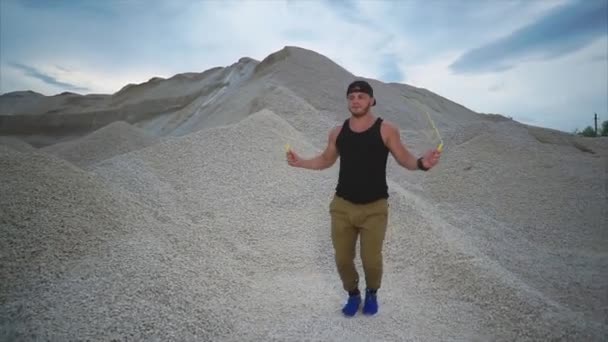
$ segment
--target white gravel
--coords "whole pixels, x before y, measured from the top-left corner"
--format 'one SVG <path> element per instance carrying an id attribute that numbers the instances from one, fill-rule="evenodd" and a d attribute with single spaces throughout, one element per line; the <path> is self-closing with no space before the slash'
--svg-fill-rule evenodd
<path id="1" fill-rule="evenodd" d="M 21 152 L 29 152 L 34 151 L 37 149 L 28 143 L 18 138 L 7 136 L 0 136 L 0 144 Z"/>
<path id="2" fill-rule="evenodd" d="M 144 130 L 133 126 L 123 121 L 116 121 L 105 126 L 81 138 L 70 140 L 41 148 L 42 151 L 53 154 L 74 164 L 81 167 L 85 167 L 96 162 L 110 158 L 114 156 L 152 145 L 158 142 L 158 138 Z"/>
<path id="3" fill-rule="evenodd" d="M 342 318 L 339 312 L 344 297 L 333 265 L 327 208 L 337 175 L 337 166 L 319 173 L 290 168 L 285 164 L 283 147 L 286 137 L 304 157 L 319 151 L 301 134 L 273 112 L 263 110 L 235 125 L 202 131 L 109 159 L 91 166 L 90 174 L 50 155 L 37 152 L 23 153 L 2 147 L 2 175 L 2 211 L 2 329 L 5 339 L 178 340 L 360 340 L 536 340 L 540 339 L 601 340 L 607 331 L 603 316 L 606 261 L 605 234 L 588 219 L 586 230 L 560 237 L 549 233 L 569 226 L 523 226 L 530 217 L 554 215 L 543 213 L 544 204 L 537 205 L 537 214 L 516 213 L 511 221 L 499 221 L 510 210 L 486 199 L 487 212 L 472 210 L 463 219 L 458 211 L 477 206 L 466 180 L 454 180 L 485 167 L 490 171 L 492 138 L 500 140 L 500 134 L 479 136 L 486 141 L 474 146 L 488 146 L 487 166 L 476 161 L 468 172 L 453 170 L 468 162 L 459 153 L 480 153 L 473 145 L 449 149 L 443 167 L 425 177 L 431 197 L 422 196 L 391 181 L 391 214 L 386 246 L 386 275 L 380 295 L 381 313 L 376 317 Z M 590 163 L 586 155 L 571 155 L 573 161 Z M 497 187 L 494 183 L 478 174 L 476 180 Z M 451 203 L 459 204 L 451 211 L 444 210 Z"/>
<path id="4" fill-rule="evenodd" d="M 324 86 L 303 92 L 300 80 L 313 80 L 293 68 L 306 63 L 305 55 L 291 61 L 280 53 L 275 59 L 294 74 L 280 76 L 268 60 L 258 69 L 260 82 L 276 77 L 274 82 L 247 85 L 246 104 L 222 102 L 218 108 L 228 114 L 231 107 L 239 110 L 224 120 L 219 114 L 198 117 L 202 130 L 178 137 L 149 140 L 132 127 L 119 124 L 112 129 L 103 129 L 79 140 L 37 151 L 0 143 L 0 340 L 305 341 L 536 341 L 540 340 L 603 341 L 608 335 L 608 251 L 607 208 L 608 160 L 606 139 L 581 140 L 523 126 L 509 120 L 472 120 L 463 108 L 460 116 L 440 120 L 446 145 L 440 165 L 430 173 L 410 172 L 389 161 L 390 213 L 385 252 L 385 270 L 378 317 L 344 318 L 339 311 L 345 298 L 333 263 L 328 206 L 337 180 L 338 164 L 325 171 L 309 171 L 286 166 L 283 144 L 288 143 L 304 157 L 313 156 L 324 147 L 327 130 L 345 116 L 333 111 L 341 97 Z M 408 125 L 411 113 L 389 115 L 400 125 L 404 139 L 416 154 L 431 146 L 427 133 Z M 403 88 L 395 86 L 394 93 L 383 96 L 384 108 L 398 108 L 403 102 Z M 448 102 L 427 100 L 434 116 L 440 117 L 450 111 Z M 320 97 L 318 101 L 329 101 L 322 109 L 308 98 Z M 245 116 L 247 106 L 256 113 Z"/>

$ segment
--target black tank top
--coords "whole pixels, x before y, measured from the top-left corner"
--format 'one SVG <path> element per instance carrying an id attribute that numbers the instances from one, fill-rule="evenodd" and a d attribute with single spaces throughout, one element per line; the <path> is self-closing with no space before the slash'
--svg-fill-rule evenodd
<path id="1" fill-rule="evenodd" d="M 372 127 L 362 132 L 355 132 L 350 129 L 349 118 L 345 121 L 336 142 L 340 158 L 339 180 L 336 189 L 336 195 L 355 203 L 360 204 L 372 202 L 379 199 L 388 198 L 388 188 L 386 180 L 386 167 L 389 149 L 384 145 L 381 134 L 382 119 L 378 117 Z"/>

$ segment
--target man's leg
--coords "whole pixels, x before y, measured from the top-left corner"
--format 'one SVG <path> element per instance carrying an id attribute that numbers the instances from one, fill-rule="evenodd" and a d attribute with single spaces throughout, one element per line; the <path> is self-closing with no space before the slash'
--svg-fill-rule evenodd
<path id="1" fill-rule="evenodd" d="M 335 255 L 335 260 L 338 272 L 342 282 L 344 290 L 349 292 L 348 300 L 341 311 L 347 316 L 354 316 L 359 309 L 361 302 L 361 296 L 358 289 L 359 277 L 355 267 L 354 261 L 356 250 L 356 243 L 358 235 L 358 230 L 352 223 L 349 213 L 351 209 L 349 203 L 339 198 L 335 197 L 330 206 L 331 222 L 331 234 Z"/>
<path id="2" fill-rule="evenodd" d="M 331 236 L 335 254 L 335 263 L 345 291 L 351 292 L 358 289 L 359 276 L 356 270 L 354 261 L 356 254 L 356 245 L 358 234 L 358 229 L 352 223 L 349 213 L 350 209 L 347 202 L 335 196 L 330 205 L 331 227 Z"/>
<path id="3" fill-rule="evenodd" d="M 367 289 L 366 290 L 366 297 L 364 309 L 364 313 L 369 314 L 375 314 L 377 311 L 376 291 L 380 288 L 383 274 L 383 257 L 382 250 L 388 222 L 388 204 L 387 200 L 381 200 L 371 204 L 365 208 L 365 218 L 361 226 L 361 257 L 365 275 Z"/>

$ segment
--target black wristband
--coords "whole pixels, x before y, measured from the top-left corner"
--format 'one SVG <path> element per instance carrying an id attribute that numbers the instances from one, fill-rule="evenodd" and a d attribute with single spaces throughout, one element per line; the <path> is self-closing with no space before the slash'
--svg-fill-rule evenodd
<path id="1" fill-rule="evenodd" d="M 429 168 L 425 168 L 422 162 L 422 157 L 421 157 L 417 159 L 417 165 L 420 170 L 427 171 L 429 170 Z"/>

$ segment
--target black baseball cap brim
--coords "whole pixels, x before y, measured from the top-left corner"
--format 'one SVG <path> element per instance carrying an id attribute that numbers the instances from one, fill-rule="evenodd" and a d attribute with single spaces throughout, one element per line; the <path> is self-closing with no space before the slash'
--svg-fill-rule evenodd
<path id="1" fill-rule="evenodd" d="M 361 80 L 356 80 L 349 84 L 347 91 L 346 96 L 354 92 L 361 92 L 366 93 L 371 97 L 375 99 L 372 105 L 375 106 L 377 102 L 375 98 L 373 93 L 373 89 L 369 83 L 365 81 Z"/>

